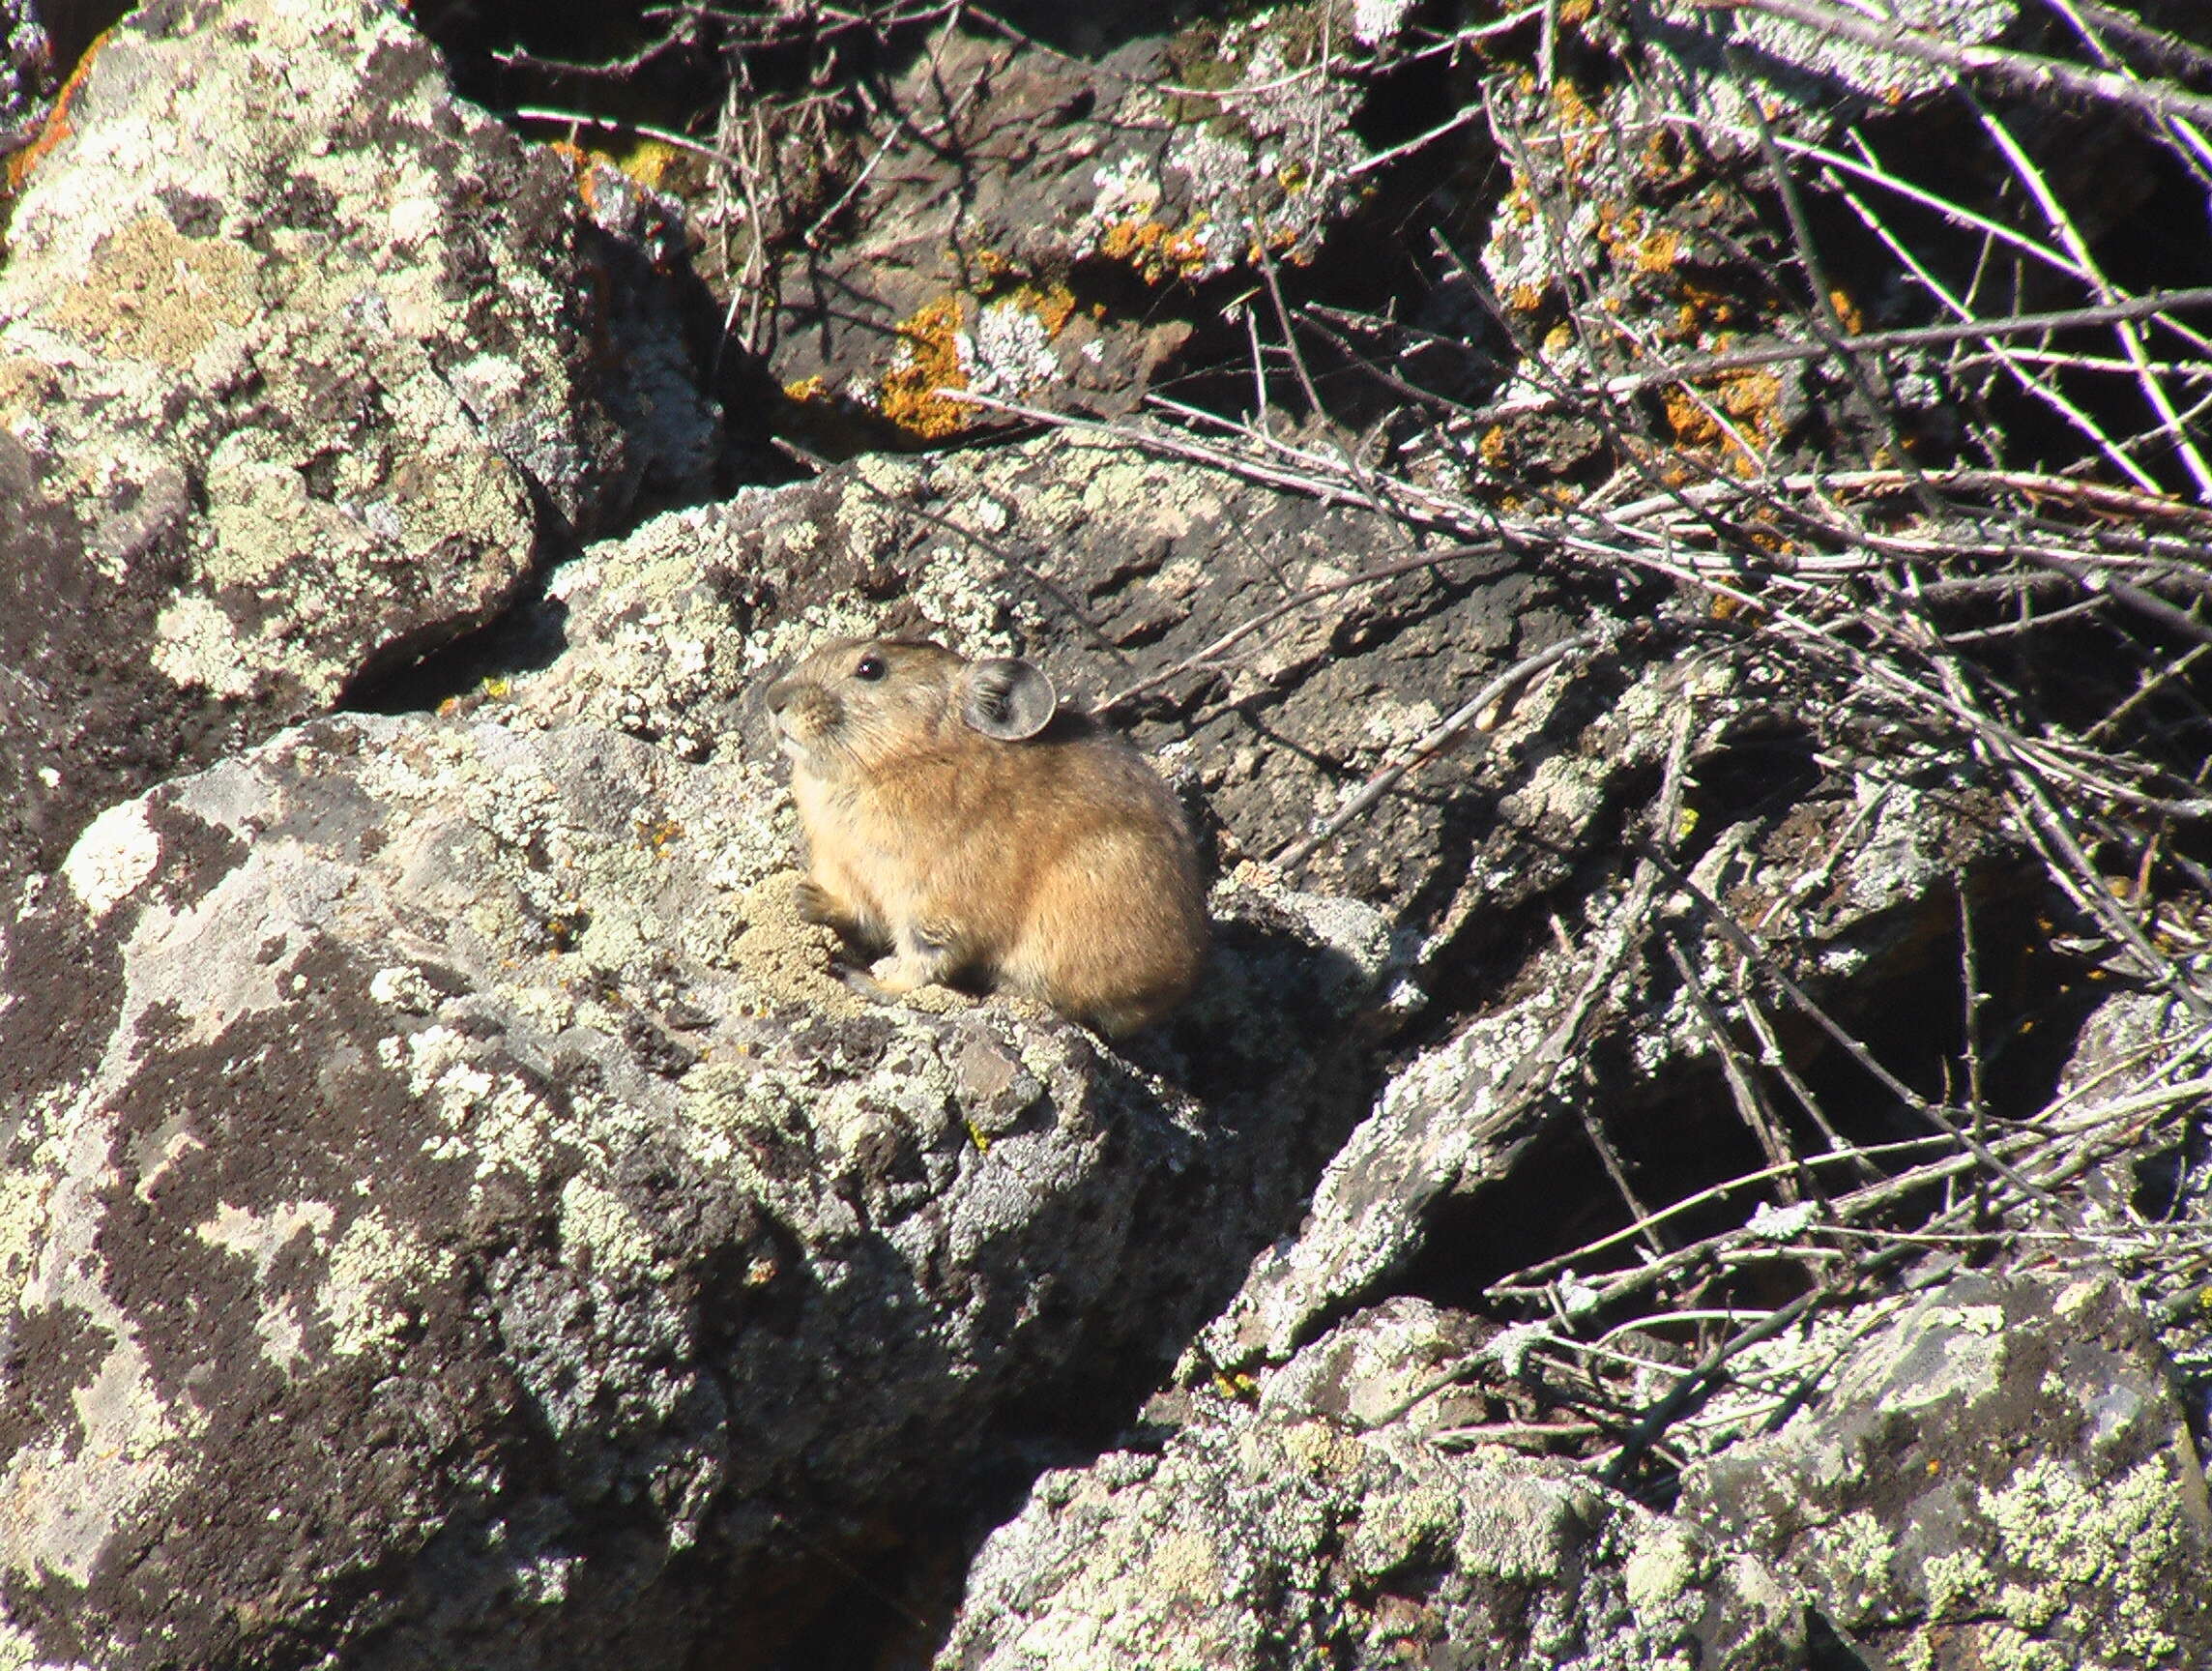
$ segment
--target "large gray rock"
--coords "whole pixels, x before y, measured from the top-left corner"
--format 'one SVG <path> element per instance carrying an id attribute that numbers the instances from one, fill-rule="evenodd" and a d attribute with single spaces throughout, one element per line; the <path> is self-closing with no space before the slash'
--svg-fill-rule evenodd
<path id="1" fill-rule="evenodd" d="M 92 814 L 174 769 L 195 767 L 334 702 L 354 683 L 486 620 L 514 593 L 538 550 L 537 495 L 559 519 L 588 526 L 620 510 L 646 478 L 697 483 L 714 454 L 715 421 L 679 374 L 670 319 L 650 322 L 653 254 L 629 241 L 647 221 L 634 196 L 515 136 L 450 96 L 437 52 L 370 0 L 186 0 L 142 9 L 106 35 L 31 152 L 0 275 L 0 875 L 54 863 Z"/>
<path id="2" fill-rule="evenodd" d="M 1762 1568 L 1676 1523 L 1604 1492 L 1566 1467 L 1443 1444 L 1468 1408 L 1457 1396 L 1413 1400 L 1472 1345 L 1465 1319 L 1403 1299 L 1349 1321 L 1265 1380 L 1252 1402 L 1206 1395 L 1156 1450 L 1110 1451 L 1086 1468 L 1045 1473 L 1021 1513 L 988 1539 L 972 1569 L 967 1599 L 937 1663 L 940 1671 L 1105 1671 L 1139 1665 L 1394 1667 L 1418 1662 L 1488 1671 L 1540 1664 L 1587 1671 L 1667 1664 L 1779 1669 L 1806 1664 L 1800 1607 Z"/>
<path id="3" fill-rule="evenodd" d="M 1748 1439 L 1688 1472 L 1680 1512 L 1787 1572 L 1834 1620 L 1896 1663 L 1955 1671 L 1983 1666 L 2146 1668 L 2212 1663 L 2212 1515 L 2189 1429 L 2137 1302 L 2123 1283 L 2088 1265 L 2066 1272 L 1960 1277 L 1875 1334 L 1847 1358 L 1826 1394 L 1769 1437 Z"/>
<path id="4" fill-rule="evenodd" d="M 1007 1402 L 1037 1395 L 1078 1361 L 1162 1364 L 1293 1204 L 1319 1149 L 1365 1100 L 1349 1025 L 1386 968 L 1391 938 L 1372 911 L 1239 888 L 1221 892 L 1221 949 L 1187 1063 L 1173 1033 L 1128 1060 L 1049 1013 L 937 994 L 885 1009 L 833 978 L 828 936 L 792 910 L 792 824 L 767 735 L 733 721 L 703 751 L 626 734 L 685 710 L 742 712 L 750 665 L 809 628 L 742 632 L 688 513 L 590 555 L 567 581 L 568 647 L 542 674 L 490 686 L 449 717 L 323 718 L 105 812 L 0 916 L 0 1105 L 19 1116 L 0 1156 L 0 1664 L 673 1665 L 771 1608 L 778 1571 L 946 1480 Z"/>

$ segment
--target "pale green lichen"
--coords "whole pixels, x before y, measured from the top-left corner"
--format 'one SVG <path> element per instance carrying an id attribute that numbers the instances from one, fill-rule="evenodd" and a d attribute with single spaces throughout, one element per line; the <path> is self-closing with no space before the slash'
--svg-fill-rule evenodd
<path id="1" fill-rule="evenodd" d="M 34 1252 L 46 1222 L 46 1205 L 53 1187 L 51 1178 L 33 1171 L 0 1171 L 0 1315 L 14 1314 L 31 1274 Z"/>
<path id="2" fill-rule="evenodd" d="M 1688 1624 L 1703 1611 L 1705 1599 L 1700 1589 L 1710 1576 L 1712 1559 L 1683 1525 L 1670 1521 L 1653 1524 L 1639 1538 L 1621 1570 L 1625 1596 L 1640 1627 L 1648 1630 Z"/>
<path id="3" fill-rule="evenodd" d="M 1997 1531 L 2000 1563 L 2019 1576 L 2002 1590 L 1997 1600 L 2007 1619 L 2025 1631 L 2042 1631 L 2070 1615 L 2069 1636 L 2117 1657 L 2148 1664 L 2172 1660 L 2180 1646 L 2165 1622 L 2171 1608 L 2167 1588 L 2186 1566 L 2188 1539 L 2180 1485 L 2168 1457 L 2158 1452 L 2119 1478 L 2091 1487 L 2060 1460 L 2038 1457 L 1982 1499 L 1981 1508 Z"/>
<path id="4" fill-rule="evenodd" d="M 1805 1562 L 1809 1568 L 1829 1575 L 1829 1603 L 1841 1623 L 1853 1626 L 1878 1614 L 1891 1598 L 1894 1546 L 1888 1531 L 1873 1512 L 1859 1508 L 1811 1530 L 1806 1540 Z"/>
<path id="5" fill-rule="evenodd" d="M 511 1072 L 487 1070 L 474 1060 L 478 1047 L 464 1034 L 435 1023 L 409 1035 L 379 1041 L 379 1055 L 390 1066 L 405 1071 L 411 1094 L 436 1113 L 448 1130 L 425 1138 L 424 1155 L 439 1160 L 472 1159 L 479 1184 L 504 1167 L 527 1178 L 542 1175 L 559 1153 L 583 1151 L 597 1138 L 589 1120 L 572 1111 L 566 1113 Z"/>
<path id="6" fill-rule="evenodd" d="M 388 1347 L 408 1326 L 412 1316 L 405 1298 L 433 1284 L 451 1281 L 455 1270 L 453 1254 L 370 1207 L 360 1214 L 339 1237 L 330 1255 L 328 1279 L 316 1295 L 316 1305 L 332 1332 L 332 1350 L 342 1357 L 357 1357 Z"/>
<path id="7" fill-rule="evenodd" d="M 616 1195 L 581 1173 L 562 1187 L 559 1231 L 563 1263 L 604 1276 L 644 1275 L 654 1267 L 654 1240 L 634 1212 Z"/>
<path id="8" fill-rule="evenodd" d="M 1359 1502 L 1357 1522 L 1346 1542 L 1346 1558 L 1354 1575 L 1371 1585 L 1404 1568 L 1428 1562 L 1453 1546 L 1460 1528 L 1460 1505 L 1454 1492 L 1437 1487 L 1380 1492 Z"/>
<path id="9" fill-rule="evenodd" d="M 163 608 L 156 622 L 157 640 L 151 658 L 154 666 L 181 689 L 203 689 L 218 696 L 242 697 L 251 693 L 255 682 L 252 668 L 242 656 L 236 629 L 229 616 L 210 599 L 186 596 Z"/>
<path id="10" fill-rule="evenodd" d="M 308 607 L 310 595 L 343 572 L 342 565 L 365 561 L 373 542 L 367 527 L 311 497 L 297 459 L 271 451 L 276 444 L 265 430 L 235 431 L 217 446 L 208 462 L 205 483 L 211 542 L 198 552 L 197 571 L 210 589 L 264 587 L 280 570 L 299 565 L 303 592 L 289 601 L 290 608 Z"/>
<path id="11" fill-rule="evenodd" d="M 1962 1549 L 1952 1553 L 1930 1556 L 1921 1563 L 1920 1575 L 1925 1590 L 1927 1613 L 1931 1623 L 1940 1623 L 1983 1610 L 1993 1579 L 1987 1564 L 1978 1550 Z"/>

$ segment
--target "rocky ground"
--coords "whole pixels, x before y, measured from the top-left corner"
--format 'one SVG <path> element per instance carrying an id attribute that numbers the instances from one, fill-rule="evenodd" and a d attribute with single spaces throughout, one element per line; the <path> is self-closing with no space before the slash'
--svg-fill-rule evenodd
<path id="1" fill-rule="evenodd" d="M 1898 0 L 1896 27 L 1814 0 L 1581 4 L 602 9 L 180 0 L 133 12 L 0 4 L 0 1671 L 174 1667 L 1465 1667 L 2177 1668 L 2212 1662 L 2212 35 L 2187 6 Z M 822 637 L 883 630 L 1032 659 L 1147 750 L 1188 806 L 1206 850 L 1215 948 L 1202 989 L 1170 1023 L 1117 1046 L 1037 1006 L 935 987 L 886 1003 L 796 906 L 798 836 L 760 692 Z"/>

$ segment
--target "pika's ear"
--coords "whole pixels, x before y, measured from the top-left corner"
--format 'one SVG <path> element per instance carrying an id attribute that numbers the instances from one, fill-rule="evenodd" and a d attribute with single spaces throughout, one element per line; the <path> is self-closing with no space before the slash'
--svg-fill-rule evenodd
<path id="1" fill-rule="evenodd" d="M 1050 722 L 1057 709 L 1057 695 L 1048 676 L 1032 662 L 1014 658 L 988 658 L 972 662 L 963 673 L 961 711 L 965 723 L 981 734 L 998 741 L 1017 742 L 1035 736 Z"/>

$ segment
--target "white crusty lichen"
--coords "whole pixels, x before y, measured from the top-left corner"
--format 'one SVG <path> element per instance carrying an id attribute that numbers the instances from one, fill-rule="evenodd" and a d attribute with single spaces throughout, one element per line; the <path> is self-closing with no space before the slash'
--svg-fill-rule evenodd
<path id="1" fill-rule="evenodd" d="M 972 326 L 956 335 L 955 346 L 966 388 L 975 394 L 1013 400 L 1059 377 L 1059 362 L 1053 348 L 1053 331 L 1035 311 L 1010 297 L 994 300 L 978 308 Z"/>
<path id="2" fill-rule="evenodd" d="M 82 833 L 62 864 L 62 875 L 90 917 L 97 921 L 153 875 L 162 852 L 159 836 L 146 821 L 143 803 L 134 801 L 102 811 Z"/>
<path id="3" fill-rule="evenodd" d="M 255 674 L 234 623 L 221 607 L 208 598 L 185 597 L 164 607 L 156 621 L 156 642 L 151 659 L 155 668 L 183 689 L 202 689 L 219 697 L 243 697 L 253 691 Z"/>
<path id="4" fill-rule="evenodd" d="M 379 1056 L 387 1066 L 404 1070 L 411 1093 L 438 1115 L 447 1132 L 424 1137 L 423 1152 L 438 1161 L 472 1158 L 480 1183 L 505 1167 L 523 1177 L 540 1176 L 557 1153 L 584 1150 L 592 1135 L 589 1122 L 563 1112 L 515 1074 L 484 1068 L 476 1061 L 477 1045 L 463 1034 L 438 1023 L 412 1033 L 379 1041 Z"/>

